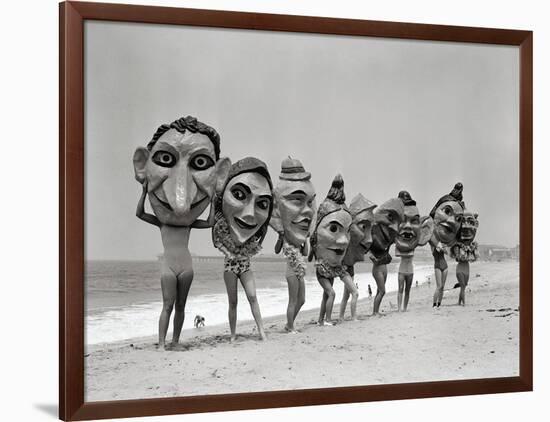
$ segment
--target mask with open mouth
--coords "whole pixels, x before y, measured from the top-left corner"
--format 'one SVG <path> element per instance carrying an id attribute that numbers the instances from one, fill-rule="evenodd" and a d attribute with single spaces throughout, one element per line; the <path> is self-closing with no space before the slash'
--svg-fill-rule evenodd
<path id="1" fill-rule="evenodd" d="M 433 221 L 431 217 L 425 216 L 421 217 L 415 201 L 411 198 L 410 194 L 406 191 L 401 191 L 398 196 L 402 201 L 404 205 L 404 214 L 403 219 L 399 225 L 397 236 L 395 241 L 396 247 L 396 255 L 404 255 L 412 253 L 416 247 L 425 245 L 431 238 L 433 231 Z"/>
<path id="2" fill-rule="evenodd" d="M 478 214 L 472 212 L 468 210 L 464 210 L 461 228 L 460 229 L 458 239 L 462 244 L 468 245 L 474 242 L 478 227 L 479 227 Z"/>
<path id="3" fill-rule="evenodd" d="M 221 188 L 225 182 L 230 166 L 230 161 L 226 158 L 219 158 L 219 136 L 215 130 L 194 118 L 190 116 L 176 120 L 169 125 L 161 125 L 146 148 L 140 147 L 136 149 L 133 159 L 136 180 L 143 184 L 147 182 L 148 197 L 154 213 L 162 224 L 177 226 L 191 226 L 209 205 L 216 189 Z"/>
<path id="4" fill-rule="evenodd" d="M 350 235 L 349 231 L 352 221 L 351 215 L 345 204 L 344 183 L 341 176 L 337 175 L 334 180 L 327 196 L 323 202 L 319 207 L 316 226 L 311 239 L 313 253 L 316 259 L 324 262 L 333 268 L 341 265 L 350 240 Z"/>
<path id="5" fill-rule="evenodd" d="M 298 248 L 303 247 L 310 232 L 315 215 L 315 191 L 313 185 L 310 180 L 311 174 L 305 170 L 300 161 L 289 157 L 282 162 L 279 182 L 274 192 L 275 200 L 275 206 L 272 218 L 269 223 L 278 233 L 282 233 L 286 242 Z"/>
<path id="6" fill-rule="evenodd" d="M 273 207 L 272 184 L 266 165 L 262 161 L 252 157 L 247 157 L 233 164 L 226 184 L 216 205 L 218 219 L 223 217 L 227 223 L 231 237 L 236 245 L 242 245 L 254 236 L 261 242 L 265 235 Z"/>

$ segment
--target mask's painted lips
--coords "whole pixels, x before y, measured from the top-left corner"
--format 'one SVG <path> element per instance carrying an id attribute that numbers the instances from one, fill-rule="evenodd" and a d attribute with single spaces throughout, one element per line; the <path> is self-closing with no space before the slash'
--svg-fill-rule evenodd
<path id="1" fill-rule="evenodd" d="M 346 249 L 338 248 L 327 248 L 332 251 L 337 255 L 343 255 L 345 253 Z"/>
<path id="2" fill-rule="evenodd" d="M 299 221 L 294 222 L 292 223 L 300 229 L 305 231 L 309 230 L 311 219 L 307 218 L 305 218 Z"/>
<path id="3" fill-rule="evenodd" d="M 401 239 L 406 240 L 412 240 L 415 236 L 413 232 L 409 231 L 404 231 L 399 234 L 399 235 Z"/>
<path id="4" fill-rule="evenodd" d="M 173 211 L 173 210 L 169 203 L 166 202 L 162 200 L 153 192 L 151 193 L 158 202 L 166 208 L 171 211 Z"/>
<path id="5" fill-rule="evenodd" d="M 446 231 L 446 232 L 450 233 L 454 233 L 455 231 L 455 226 L 451 224 L 444 222 L 440 223 L 440 224 Z"/>
<path id="6" fill-rule="evenodd" d="M 237 225 L 244 229 L 249 230 L 253 229 L 257 227 L 257 224 L 249 224 L 245 222 L 237 217 L 234 217 L 234 221 L 238 224 Z"/>

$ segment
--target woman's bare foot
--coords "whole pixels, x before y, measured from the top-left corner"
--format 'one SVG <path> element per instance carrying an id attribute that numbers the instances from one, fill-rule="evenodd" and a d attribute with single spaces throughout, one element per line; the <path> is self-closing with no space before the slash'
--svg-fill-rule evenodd
<path id="1" fill-rule="evenodd" d="M 236 334 L 232 334 L 234 335 L 231 335 L 230 340 L 231 344 L 232 343 L 236 341 Z"/>
<path id="2" fill-rule="evenodd" d="M 292 334 L 296 334 L 300 332 L 294 328 L 295 327 L 289 328 L 287 324 L 284 328 L 286 332 Z"/>
<path id="3" fill-rule="evenodd" d="M 260 338 L 262 341 L 266 341 L 267 339 L 267 337 L 264 331 L 262 331 L 264 330 L 260 331 Z"/>

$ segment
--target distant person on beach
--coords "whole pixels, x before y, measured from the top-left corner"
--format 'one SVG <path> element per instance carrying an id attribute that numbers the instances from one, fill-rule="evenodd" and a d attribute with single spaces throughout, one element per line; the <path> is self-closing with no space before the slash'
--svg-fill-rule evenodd
<path id="1" fill-rule="evenodd" d="M 288 319 L 284 329 L 290 333 L 297 333 L 295 326 L 295 321 L 298 314 L 305 301 L 305 277 L 307 266 L 305 258 L 308 254 L 308 239 L 315 215 L 315 190 L 311 180 L 311 174 L 305 170 L 300 161 L 289 157 L 282 162 L 279 182 L 274 190 L 274 209 L 269 225 L 278 233 L 279 237 L 274 251 L 278 253 L 282 250 L 287 262 L 286 271 L 289 299 L 286 314 Z"/>
<path id="2" fill-rule="evenodd" d="M 339 320 L 344 321 L 346 307 L 348 300 L 351 294 L 351 320 L 357 320 L 356 310 L 358 295 L 358 287 L 356 283 L 350 283 L 348 279 L 354 280 L 354 265 L 358 262 L 364 261 L 365 255 L 368 251 L 372 243 L 371 227 L 374 221 L 373 209 L 377 206 L 372 202 L 365 198 L 362 194 L 358 194 L 352 200 L 349 208 L 352 218 L 352 223 L 350 229 L 350 242 L 343 260 L 347 274 L 344 289 L 342 300 L 340 305 Z M 349 285 L 354 285 L 356 288 L 349 289 Z"/>
<path id="3" fill-rule="evenodd" d="M 195 319 L 194 320 L 194 324 L 195 328 L 200 328 L 205 326 L 205 319 L 204 317 L 200 315 L 196 315 Z"/>
<path id="4" fill-rule="evenodd" d="M 404 207 L 404 217 L 398 228 L 398 234 L 396 238 L 395 254 L 401 258 L 398 273 L 398 288 L 397 305 L 398 311 L 407 310 L 414 273 L 414 268 L 413 261 L 415 249 L 428 243 L 433 233 L 433 221 L 431 217 L 425 216 L 421 217 L 415 201 L 407 191 L 400 191 L 397 197 L 402 200 Z"/>
<path id="5" fill-rule="evenodd" d="M 450 193 L 443 196 L 436 203 L 430 213 L 430 217 L 434 220 L 434 228 L 430 244 L 434 261 L 434 268 L 436 283 L 436 288 L 433 297 L 433 307 L 439 308 L 443 298 L 444 289 L 448 272 L 448 267 L 445 255 L 449 249 L 456 243 L 465 208 L 462 195 L 463 187 L 462 183 L 456 183 L 453 189 Z"/>
<path id="6" fill-rule="evenodd" d="M 368 297 L 371 298 L 372 298 L 372 290 L 370 284 L 368 286 Z"/>
<path id="7" fill-rule="evenodd" d="M 138 147 L 134 153 L 133 162 L 136 180 L 143 185 L 142 194 L 137 204 L 136 216 L 146 222 L 160 228 L 164 252 L 161 264 L 161 284 L 163 305 L 159 321 L 159 348 L 164 350 L 166 336 L 172 311 L 175 307 L 172 345 L 178 344 L 185 315 L 185 307 L 189 290 L 193 279 L 192 259 L 188 247 L 191 228 L 210 228 L 213 221 L 213 206 L 208 221 L 203 221 L 198 219 L 210 204 L 216 189 L 223 185 L 230 167 L 229 159 L 220 157 L 220 138 L 216 130 L 193 117 L 189 116 L 159 127 L 146 147 Z M 149 199 L 154 215 L 145 212 L 145 198 Z"/>
<path id="8" fill-rule="evenodd" d="M 236 339 L 237 304 L 238 296 L 238 281 L 243 286 L 261 339 L 266 340 L 262 319 L 256 293 L 255 277 L 250 264 L 250 258 L 260 252 L 268 227 L 273 208 L 273 188 L 270 175 L 265 163 L 255 157 L 248 157 L 238 161 L 232 165 L 226 183 L 215 202 L 215 223 L 212 229 L 213 245 L 225 255 L 223 276 L 225 283 L 229 301 L 228 316 L 232 342 Z"/>
<path id="9" fill-rule="evenodd" d="M 309 256 L 310 262 L 314 257 L 317 279 L 323 290 L 323 294 L 318 321 L 319 325 L 334 325 L 332 318 L 332 313 L 335 296 L 333 285 L 335 277 L 339 277 L 346 285 L 350 284 L 350 290 L 354 291 L 353 281 L 348 275 L 342 261 L 350 240 L 349 230 L 352 222 L 352 217 L 345 203 L 344 182 L 341 176 L 337 174 L 326 197 L 319 207 L 317 214 L 317 219 L 311 239 L 311 252 Z"/>
<path id="10" fill-rule="evenodd" d="M 399 225 L 403 219 L 404 207 L 402 201 L 398 198 L 391 198 L 375 209 L 374 213 L 375 221 L 372 230 L 373 241 L 369 253 L 370 258 L 373 263 L 372 273 L 377 285 L 377 290 L 373 305 L 373 315 L 379 315 L 379 310 L 382 299 L 386 293 L 385 286 L 387 275 L 387 265 L 392 259 L 389 253 L 390 246 L 393 244 L 397 235 Z"/>

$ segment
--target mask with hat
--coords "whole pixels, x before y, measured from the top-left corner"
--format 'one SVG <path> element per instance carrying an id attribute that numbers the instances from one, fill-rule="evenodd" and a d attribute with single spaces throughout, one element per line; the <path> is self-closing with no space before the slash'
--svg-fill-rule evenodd
<path id="1" fill-rule="evenodd" d="M 303 247 L 310 232 L 315 215 L 315 191 L 311 180 L 311 174 L 305 170 L 302 164 L 299 160 L 289 157 L 281 163 L 281 172 L 279 176 L 279 181 L 274 191 L 275 204 L 273 214 L 270 223 L 271 227 L 283 237 L 284 241 L 293 246 L 299 248 Z"/>

